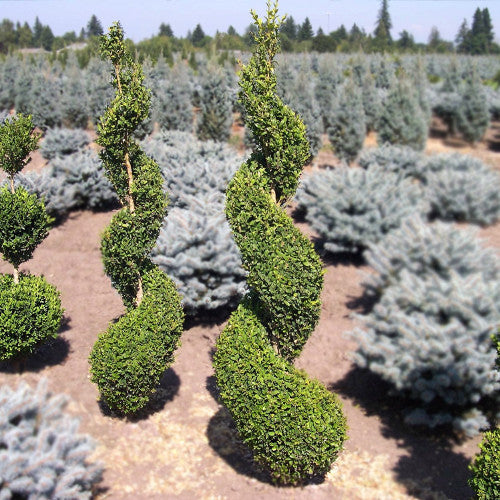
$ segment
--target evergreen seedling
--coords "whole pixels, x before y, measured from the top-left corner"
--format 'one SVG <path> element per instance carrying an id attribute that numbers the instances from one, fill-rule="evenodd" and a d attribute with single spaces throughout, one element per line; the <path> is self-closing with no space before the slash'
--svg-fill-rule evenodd
<path id="1" fill-rule="evenodd" d="M 326 473 L 340 450 L 345 439 L 345 421 L 338 398 L 318 382 L 310 379 L 291 364 L 316 326 L 321 306 L 320 297 L 323 282 L 321 264 L 310 241 L 302 235 L 284 209 L 296 189 L 300 173 L 310 154 L 303 123 L 276 95 L 275 56 L 279 48 L 278 34 L 281 21 L 277 15 L 277 5 L 268 4 L 267 17 L 264 21 L 252 12 L 257 29 L 253 56 L 240 73 L 240 100 L 245 110 L 244 116 L 255 140 L 255 151 L 236 173 L 227 190 L 226 214 L 242 257 L 243 266 L 248 272 L 249 293 L 233 314 L 217 342 L 215 358 L 215 373 L 222 400 L 231 414 L 243 440 L 250 448 L 257 463 L 269 471 L 272 481 L 283 484 L 298 484 L 315 475 Z"/>
<path id="2" fill-rule="evenodd" d="M 34 194 L 30 194 L 22 187 L 15 188 L 14 178 L 30 160 L 29 154 L 37 148 L 39 136 L 33 133 L 33 124 L 30 116 L 19 115 L 5 121 L 0 127 L 0 167 L 9 175 L 9 183 L 0 189 L 0 253 L 14 268 L 13 275 L 0 275 L 0 360 L 19 358 L 31 353 L 39 343 L 50 337 L 55 337 L 60 325 L 63 313 L 59 297 L 59 292 L 43 278 L 19 273 L 19 266 L 31 258 L 36 247 L 46 238 L 52 219 L 47 214 L 43 203 Z"/>
<path id="3" fill-rule="evenodd" d="M 92 380 L 98 385 L 102 397 L 111 408 L 121 414 L 133 414 L 146 405 L 172 359 L 182 328 L 184 318 L 178 293 L 172 280 L 156 267 L 148 257 L 157 239 L 167 209 L 167 198 L 162 189 L 162 178 L 158 164 L 143 153 L 133 138 L 133 133 L 149 113 L 150 94 L 143 84 L 143 73 L 140 65 L 133 63 L 124 43 L 123 31 L 119 23 L 115 23 L 101 39 L 101 52 L 112 62 L 114 70 L 113 79 L 116 95 L 102 117 L 98 127 L 98 143 L 104 148 L 100 154 L 108 178 L 114 186 L 123 208 L 113 218 L 102 237 L 101 248 L 105 270 L 122 297 L 128 312 L 101 334 L 90 355 Z"/>

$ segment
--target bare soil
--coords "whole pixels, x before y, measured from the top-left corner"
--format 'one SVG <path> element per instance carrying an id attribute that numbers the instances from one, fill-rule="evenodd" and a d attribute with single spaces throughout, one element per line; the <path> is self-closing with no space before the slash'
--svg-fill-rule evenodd
<path id="1" fill-rule="evenodd" d="M 254 466 L 249 452 L 239 440 L 230 417 L 217 400 L 211 359 L 216 339 L 224 325 L 224 318 L 215 319 L 209 324 L 198 323 L 186 328 L 173 366 L 165 373 L 158 391 L 148 409 L 138 418 L 131 420 L 118 419 L 98 403 L 98 391 L 89 379 L 88 355 L 98 334 L 125 311 L 121 300 L 103 271 L 99 249 L 100 233 L 112 218 L 112 213 L 77 212 L 53 230 L 22 270 L 43 275 L 60 290 L 65 311 L 65 324 L 58 339 L 42 347 L 29 360 L 25 371 L 19 375 L 6 363 L 0 365 L 0 383 L 16 386 L 22 379 L 33 385 L 45 376 L 53 393 L 67 393 L 72 400 L 67 410 L 81 418 L 80 430 L 93 436 L 98 444 L 94 457 L 105 465 L 104 479 L 97 498 L 118 500 L 159 499 L 333 499 L 467 499 L 472 493 L 467 485 L 468 465 L 477 450 L 479 437 L 458 442 L 446 433 L 437 434 L 405 426 L 399 416 L 400 402 L 387 396 L 388 388 L 382 381 L 353 365 L 350 358 L 356 344 L 343 335 L 357 325 L 350 315 L 361 308 L 361 273 L 368 270 L 356 262 L 324 256 L 325 284 L 320 322 L 295 364 L 340 395 L 349 424 L 349 438 L 343 451 L 324 480 L 294 488 L 276 488 Z M 449 144 L 441 137 L 430 137 L 427 152 L 456 151 L 477 155 L 493 166 L 500 168 L 500 156 L 487 141 L 472 149 L 463 144 Z M 500 223 L 480 231 L 486 243 L 500 249 Z M 334 162 L 331 154 L 324 150 L 317 163 Z M 314 238 L 306 224 L 298 222 L 298 227 Z M 489 132 L 492 141 L 498 136 L 498 127 Z M 11 272 L 8 265 L 1 262 L 0 272 Z M 30 167 L 39 168 L 36 157 Z"/>

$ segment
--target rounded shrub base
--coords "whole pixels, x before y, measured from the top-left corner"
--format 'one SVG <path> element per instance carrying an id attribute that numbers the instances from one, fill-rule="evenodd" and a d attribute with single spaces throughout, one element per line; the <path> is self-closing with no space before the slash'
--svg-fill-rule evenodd
<path id="1" fill-rule="evenodd" d="M 31 354 L 40 343 L 51 337 L 55 338 L 61 323 L 63 312 L 59 293 L 55 287 L 47 282 L 44 277 L 21 274 L 19 283 L 15 284 L 12 274 L 0 275 L 0 360 L 6 360 Z"/>

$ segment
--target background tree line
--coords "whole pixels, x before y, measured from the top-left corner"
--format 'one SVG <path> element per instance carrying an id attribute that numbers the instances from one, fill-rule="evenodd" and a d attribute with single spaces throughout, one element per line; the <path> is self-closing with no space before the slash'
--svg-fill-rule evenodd
<path id="1" fill-rule="evenodd" d="M 321 27 L 315 33 L 308 17 L 301 23 L 296 22 L 292 15 L 286 19 L 280 30 L 281 45 L 284 52 L 356 52 L 361 50 L 366 53 L 383 52 L 414 53 L 418 52 L 437 53 L 450 53 L 455 52 L 475 55 L 500 53 L 500 46 L 494 42 L 494 34 L 493 25 L 488 8 L 476 9 L 469 28 L 468 20 L 464 19 L 458 30 L 454 41 L 443 40 L 436 26 L 431 28 L 427 43 L 417 43 L 411 33 L 404 29 L 395 40 L 391 34 L 392 24 L 388 7 L 388 0 L 382 0 L 375 27 L 373 33 L 368 33 L 354 23 L 349 30 L 343 25 L 326 34 Z M 208 51 L 227 50 L 249 51 L 253 43 L 254 25 L 247 26 L 243 34 L 239 34 L 233 26 L 222 32 L 217 31 L 213 37 L 206 34 L 199 23 L 183 37 L 176 37 L 169 23 L 161 22 L 157 35 L 134 44 L 133 40 L 126 40 L 130 50 L 139 54 L 142 58 L 147 56 L 155 60 L 162 54 L 168 60 L 173 52 L 181 52 L 186 60 L 195 50 L 204 49 Z M 59 51 L 76 42 L 87 43 L 79 58 L 84 66 L 91 56 L 97 55 L 98 47 L 97 36 L 104 34 L 101 23 L 94 14 L 78 35 L 73 30 L 61 36 L 55 36 L 48 25 L 43 25 L 37 17 L 32 28 L 27 22 L 21 25 L 5 18 L 0 24 L 0 55 L 24 48 L 39 48 L 48 51 Z"/>

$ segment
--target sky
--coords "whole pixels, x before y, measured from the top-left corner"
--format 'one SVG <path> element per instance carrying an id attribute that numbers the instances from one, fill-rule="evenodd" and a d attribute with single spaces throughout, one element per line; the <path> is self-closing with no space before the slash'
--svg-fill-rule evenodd
<path id="1" fill-rule="evenodd" d="M 251 22 L 250 9 L 255 9 L 260 16 L 265 14 L 267 0 L 68 0 L 0 0 L 0 19 L 6 18 L 16 22 L 28 22 L 32 27 L 37 15 L 43 24 L 49 25 L 56 36 L 73 30 L 78 34 L 94 13 L 106 30 L 116 19 L 120 21 L 127 36 L 136 42 L 156 34 L 161 23 L 171 24 L 175 36 L 184 36 L 199 23 L 206 34 L 214 35 L 217 30 L 225 32 L 231 24 L 241 35 Z M 413 34 L 417 42 L 427 42 L 432 26 L 437 27 L 443 39 L 453 41 L 463 20 L 467 20 L 470 28 L 474 10 L 488 8 L 493 24 L 496 40 L 500 42 L 500 0 L 479 1 L 471 0 L 389 0 L 389 11 L 393 26 L 391 33 L 394 39 L 398 38 L 400 32 L 406 30 Z M 308 17 L 315 32 L 320 26 L 326 33 L 338 28 L 342 23 L 349 30 L 354 22 L 368 33 L 373 32 L 382 0 L 279 0 L 279 13 L 291 15 L 298 24 Z"/>

